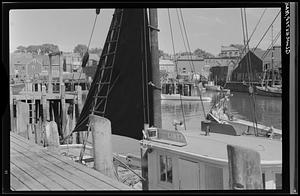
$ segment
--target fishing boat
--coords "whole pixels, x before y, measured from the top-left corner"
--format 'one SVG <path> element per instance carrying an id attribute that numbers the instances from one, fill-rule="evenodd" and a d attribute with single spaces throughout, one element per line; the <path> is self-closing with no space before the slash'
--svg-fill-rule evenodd
<path id="1" fill-rule="evenodd" d="M 212 99 L 209 97 L 201 97 L 201 98 L 198 96 L 185 96 L 178 94 L 161 94 L 161 100 L 175 100 L 192 101 L 197 101 L 201 100 L 206 102 L 210 102 Z"/>
<path id="2" fill-rule="evenodd" d="M 282 135 L 282 130 L 275 128 L 271 126 L 267 126 L 241 119 L 237 118 L 229 111 L 228 107 L 228 103 L 230 94 L 223 94 L 216 102 L 212 107 L 207 116 L 207 119 L 213 122 L 210 126 L 210 131 L 217 133 L 235 135 L 254 135 L 261 136 L 266 138 L 275 139 L 281 139 Z M 203 127 L 204 131 L 207 126 L 204 122 Z"/>
<path id="3" fill-rule="evenodd" d="M 228 168 L 229 162 L 226 149 L 226 145 L 240 145 L 259 152 L 261 159 L 262 176 L 258 176 L 260 188 L 279 188 L 282 164 L 281 157 L 281 142 L 276 140 L 267 140 L 255 137 L 234 136 L 227 134 L 211 133 L 209 137 L 201 132 L 194 133 L 165 130 L 156 127 L 154 114 L 155 107 L 160 104 L 160 90 L 156 84 L 151 63 L 158 65 L 151 56 L 151 51 L 158 50 L 154 42 L 150 45 L 154 39 L 148 34 L 157 33 L 157 24 L 148 25 L 147 9 L 115 9 L 112 21 L 96 72 L 85 102 L 75 127 L 70 134 L 77 134 L 86 133 L 82 144 L 71 144 L 65 145 L 60 149 L 65 149 L 65 155 L 72 146 L 76 149 L 80 148 L 80 156 L 75 160 L 89 162 L 99 160 L 96 156 L 96 151 L 106 151 L 101 159 L 106 159 L 107 169 L 112 171 L 110 156 L 126 167 L 119 158 L 120 152 L 108 153 L 111 146 L 109 132 L 102 133 L 111 124 L 111 133 L 120 140 L 115 143 L 119 151 L 127 147 L 129 139 L 134 144 L 141 145 L 134 149 L 140 151 L 140 159 L 134 156 L 125 156 L 127 160 L 139 160 L 142 176 L 136 175 L 140 178 L 143 190 L 171 189 L 229 189 L 229 180 L 230 172 Z M 92 132 L 92 140 L 89 140 L 89 132 Z M 150 16 L 155 16 L 155 12 L 151 12 Z M 85 148 L 89 152 L 84 156 Z M 112 146 L 115 140 L 112 136 Z M 197 100 L 204 101 L 198 96 Z M 244 188 L 249 188 L 246 184 Z M 133 169 L 129 170 L 134 173 Z"/>
<path id="4" fill-rule="evenodd" d="M 268 70 L 266 70 L 264 74 L 264 76 L 260 86 L 255 86 L 255 92 L 257 95 L 266 96 L 277 97 L 281 97 L 282 95 L 282 86 L 281 84 L 277 85 L 275 85 L 273 74 L 275 72 Z M 268 76 L 266 75 L 271 75 L 272 79 L 271 85 L 269 82 L 268 77 Z"/>

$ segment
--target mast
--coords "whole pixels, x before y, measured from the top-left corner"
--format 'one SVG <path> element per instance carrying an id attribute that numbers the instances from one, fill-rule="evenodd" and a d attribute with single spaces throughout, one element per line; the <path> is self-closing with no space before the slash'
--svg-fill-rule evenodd
<path id="1" fill-rule="evenodd" d="M 274 48 L 273 43 L 273 24 L 271 27 L 271 43 L 272 49 L 271 47 L 272 53 L 271 52 L 272 56 L 271 54 L 271 60 L 272 74 L 272 85 L 274 85 L 274 72 L 273 61 L 274 57 L 273 52 Z"/>
<path id="2" fill-rule="evenodd" d="M 159 32 L 158 27 L 157 8 L 150 8 L 149 11 L 150 32 L 151 55 L 152 65 L 152 81 L 156 87 L 160 88 L 161 87 L 160 80 L 159 61 L 158 42 L 158 35 L 157 30 Z M 161 100 L 160 102 L 161 96 L 161 92 L 158 88 L 154 88 L 153 93 L 153 101 L 154 121 L 154 126 L 157 127 L 161 127 L 162 123 L 161 122 Z"/>

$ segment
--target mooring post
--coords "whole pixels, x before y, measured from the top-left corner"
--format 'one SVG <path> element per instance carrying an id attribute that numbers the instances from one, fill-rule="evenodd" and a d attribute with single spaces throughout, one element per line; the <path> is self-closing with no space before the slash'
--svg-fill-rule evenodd
<path id="1" fill-rule="evenodd" d="M 13 132 L 15 132 L 14 121 L 14 115 L 13 110 L 14 112 L 13 107 L 14 107 L 13 102 L 13 97 L 12 88 L 10 85 L 10 116 L 11 130 Z"/>
<path id="2" fill-rule="evenodd" d="M 60 146 L 59 137 L 58 128 L 56 122 L 54 121 L 50 121 L 52 122 L 47 123 L 46 128 L 47 146 L 48 144 L 47 148 L 48 150 L 56 152 L 59 152 L 59 144 Z"/>
<path id="3" fill-rule="evenodd" d="M 42 113 L 43 119 L 43 120 L 41 124 L 42 125 L 41 128 L 41 140 L 40 140 L 43 145 L 45 145 L 47 143 L 46 132 L 46 126 L 49 114 L 48 116 L 49 109 L 46 95 L 46 87 L 44 84 L 42 87 L 42 95 L 41 99 L 42 107 L 43 115 Z"/>
<path id="4" fill-rule="evenodd" d="M 66 119 L 67 121 L 66 117 L 67 113 L 66 115 L 66 110 L 65 95 L 65 87 L 64 83 L 62 83 L 60 84 L 61 94 L 61 115 L 62 123 L 62 127 L 61 131 L 62 129 L 63 139 L 66 136 L 63 130 L 65 130 L 66 126 L 66 122 L 67 124 Z"/>
<path id="5" fill-rule="evenodd" d="M 94 166 L 94 168 L 107 176 L 112 177 L 110 178 L 116 179 L 116 177 L 114 173 L 113 158 L 112 150 L 111 131 L 111 122 L 107 119 L 100 116 L 95 115 L 91 114 L 90 116 L 89 114 L 90 125 L 92 133 L 93 143 Z"/>
<path id="6" fill-rule="evenodd" d="M 78 113 L 80 114 L 82 110 L 82 89 L 80 85 L 77 85 L 76 87 L 77 93 L 77 97 Z M 85 132 L 79 132 L 78 135 L 79 139 L 79 143 L 83 143 L 84 133 Z"/>
<path id="7" fill-rule="evenodd" d="M 152 69 L 152 81 L 156 87 L 161 87 L 160 78 L 159 61 L 158 40 L 158 25 L 157 12 L 157 8 L 150 8 L 149 11 L 150 34 L 151 44 L 151 49 Z M 161 90 L 153 88 L 153 100 L 154 122 L 154 126 L 156 127 L 160 127 L 162 126 L 161 117 Z M 146 8 L 145 11 L 146 13 Z"/>
<path id="8" fill-rule="evenodd" d="M 228 160 L 229 172 L 229 185 L 230 189 L 240 190 L 253 189 L 263 189 L 262 176 L 260 161 L 260 155 L 257 151 L 239 146 L 227 145 Z"/>
<path id="9" fill-rule="evenodd" d="M 17 104 L 17 134 L 21 135 L 27 139 L 28 139 L 28 136 L 27 127 L 29 123 L 29 107 L 28 103 L 23 103 L 25 102 L 18 101 Z"/>

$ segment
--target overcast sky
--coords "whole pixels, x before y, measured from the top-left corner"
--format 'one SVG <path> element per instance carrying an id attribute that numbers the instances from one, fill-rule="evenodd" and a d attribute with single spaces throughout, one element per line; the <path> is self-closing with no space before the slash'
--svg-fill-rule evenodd
<path id="1" fill-rule="evenodd" d="M 37 10 L 11 10 L 9 19 L 10 43 L 10 52 L 13 52 L 19 46 L 39 45 L 45 43 L 52 43 L 58 45 L 60 50 L 66 52 L 72 51 L 77 44 L 88 44 L 95 16 L 95 9 L 57 9 L 53 10 L 47 9 Z M 192 51 L 199 48 L 216 55 L 220 52 L 221 46 L 232 44 L 242 44 L 243 39 L 240 8 L 184 8 L 182 11 L 191 49 Z M 112 19 L 113 9 L 101 9 L 101 13 L 98 17 L 90 47 L 91 48 L 98 47 L 102 48 Z M 158 9 L 158 19 L 160 32 L 158 33 L 159 39 L 159 48 L 165 52 L 173 54 L 168 14 L 168 9 Z M 278 8 L 268 8 L 250 42 L 250 47 L 255 47 L 268 27 L 276 16 L 280 9 Z M 173 7 L 170 11 L 174 40 L 175 40 L 175 52 L 182 52 L 186 51 L 184 47 L 180 32 L 179 24 L 175 9 Z M 250 35 L 264 10 L 264 8 L 247 8 L 248 35 Z M 271 44 L 271 32 L 270 30 L 259 46 L 260 48 L 265 49 Z M 274 37 L 281 30 L 280 20 L 281 14 L 274 23 L 273 30 Z M 280 46 L 280 38 L 275 44 Z"/>

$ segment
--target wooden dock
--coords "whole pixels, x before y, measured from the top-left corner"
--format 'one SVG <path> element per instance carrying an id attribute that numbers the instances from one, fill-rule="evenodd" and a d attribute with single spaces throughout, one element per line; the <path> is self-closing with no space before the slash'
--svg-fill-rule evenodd
<path id="1" fill-rule="evenodd" d="M 132 190 L 131 188 L 122 183 L 108 177 L 95 170 L 75 162 L 57 153 L 48 150 L 30 141 L 15 133 L 10 132 L 10 186 L 12 191 L 82 191 L 86 190 L 93 191 L 118 190 Z"/>

